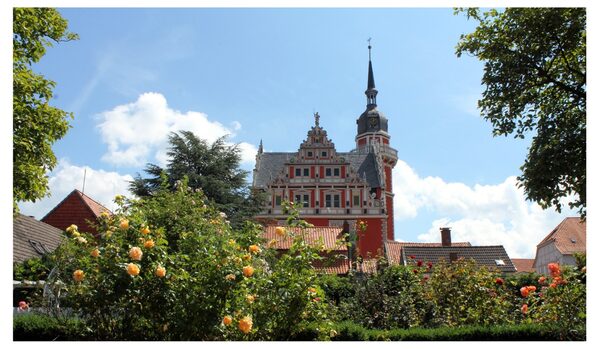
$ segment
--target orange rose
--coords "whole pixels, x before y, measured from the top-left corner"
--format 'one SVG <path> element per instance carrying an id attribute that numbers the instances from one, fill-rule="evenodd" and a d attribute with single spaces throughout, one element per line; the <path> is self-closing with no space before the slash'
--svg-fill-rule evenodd
<path id="1" fill-rule="evenodd" d="M 73 279 L 77 282 L 81 282 L 84 278 L 85 275 L 83 271 L 78 269 L 73 272 Z"/>
<path id="2" fill-rule="evenodd" d="M 251 317 L 247 316 L 245 316 L 239 321 L 238 326 L 239 330 L 246 334 L 250 332 L 252 328 L 253 322 Z"/>
<path id="3" fill-rule="evenodd" d="M 97 248 L 93 250 L 92 250 L 90 254 L 91 254 L 91 256 L 95 258 L 99 257 L 100 253 L 100 252 Z"/>
<path id="4" fill-rule="evenodd" d="M 154 247 L 155 245 L 154 241 L 150 239 L 146 241 L 145 240 L 144 246 L 146 249 L 150 249 Z"/>
<path id="5" fill-rule="evenodd" d="M 520 290 L 522 297 L 526 297 L 529 295 L 529 291 L 530 292 L 528 287 L 522 287 Z"/>
<path id="6" fill-rule="evenodd" d="M 555 277 L 559 276 L 561 272 L 560 267 L 558 263 L 549 263 L 548 265 L 548 269 L 549 269 L 552 276 Z"/>
<path id="7" fill-rule="evenodd" d="M 133 260 L 139 261 L 142 259 L 143 253 L 139 247 L 132 247 L 129 252 L 129 257 Z"/>
<path id="8" fill-rule="evenodd" d="M 546 277 L 542 276 L 538 279 L 538 283 L 540 284 L 544 284 L 546 281 Z"/>
<path id="9" fill-rule="evenodd" d="M 141 229 L 140 228 L 140 232 L 145 235 L 149 234 L 150 232 L 150 231 L 149 227 L 145 226 Z"/>
<path id="10" fill-rule="evenodd" d="M 521 308 L 521 312 L 524 314 L 527 314 L 528 310 L 528 306 L 527 304 L 523 304 Z"/>
<path id="11" fill-rule="evenodd" d="M 308 292 L 311 293 L 316 293 L 317 291 L 314 287 L 310 287 L 309 289 L 308 287 Z"/>
<path id="12" fill-rule="evenodd" d="M 125 230 L 127 230 L 129 227 L 129 221 L 127 219 L 123 219 L 121 220 L 119 225 L 120 229 Z"/>
<path id="13" fill-rule="evenodd" d="M 277 236 L 281 236 L 281 237 L 286 235 L 286 231 L 284 227 L 278 226 L 275 228 L 275 232 Z"/>
<path id="14" fill-rule="evenodd" d="M 140 271 L 140 267 L 136 264 L 132 263 L 129 263 L 127 266 L 127 273 L 132 276 L 135 276 L 139 275 Z"/>
<path id="15" fill-rule="evenodd" d="M 249 277 L 251 277 L 252 276 L 254 272 L 254 268 L 251 266 L 244 266 L 242 270 L 244 276 Z"/>
<path id="16" fill-rule="evenodd" d="M 166 275 L 166 271 L 165 268 L 159 265 L 156 269 L 155 271 L 155 275 L 161 278 L 165 276 Z"/>
<path id="17" fill-rule="evenodd" d="M 259 246 L 255 245 L 251 245 L 248 247 L 248 251 L 252 253 L 257 253 L 261 252 L 261 248 L 260 250 Z"/>
<path id="18" fill-rule="evenodd" d="M 222 321 L 223 324 L 227 326 L 229 326 L 232 322 L 232 317 L 228 315 L 226 317 L 225 315 Z"/>

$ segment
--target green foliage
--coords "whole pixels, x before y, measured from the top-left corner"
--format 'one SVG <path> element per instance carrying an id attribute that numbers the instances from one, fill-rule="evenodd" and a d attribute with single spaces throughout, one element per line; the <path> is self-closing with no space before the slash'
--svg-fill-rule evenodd
<path id="1" fill-rule="evenodd" d="M 135 201 L 118 196 L 116 200 L 120 207 L 113 216 L 104 215 L 97 226 L 101 236 L 97 241 L 88 233 L 71 230 L 69 240 L 57 250 L 58 277 L 65 285 L 66 297 L 62 302 L 73 309 L 93 331 L 93 339 L 164 340 L 263 340 L 284 339 L 311 323 L 318 323 L 322 329 L 320 339 L 328 339 L 329 309 L 322 290 L 315 286 L 316 273 L 311 263 L 318 257 L 317 248 L 308 246 L 303 239 L 303 234 L 287 234 L 292 243 L 289 253 L 275 258 L 275 251 L 265 246 L 260 238 L 261 227 L 248 222 L 240 229 L 234 230 L 213 206 L 205 203 L 208 198 L 199 190 L 191 190 L 184 181 L 173 191 L 162 187 L 155 195 Z M 290 206 L 291 220 L 295 226 L 306 226 L 298 218 L 294 208 Z M 243 320 L 251 319 L 251 330 L 243 332 L 239 327 Z M 164 278 L 157 274 L 158 265 L 164 267 L 166 271 Z M 131 272 L 131 262 L 139 268 L 138 276 Z M 76 270 L 84 272 L 82 280 L 76 280 Z M 143 254 L 138 259 L 134 249 L 138 247 Z M 170 248 L 170 239 L 177 241 L 176 248 Z M 225 317 L 231 317 L 231 325 L 224 324 Z M 146 245 L 150 239 L 153 246 Z"/>
<path id="2" fill-rule="evenodd" d="M 13 8 L 13 212 L 18 212 L 17 201 L 35 201 L 47 195 L 48 191 L 48 181 L 46 174 L 56 166 L 56 159 L 51 147 L 53 143 L 65 135 L 69 127 L 68 119 L 73 117 L 72 114 L 48 105 L 53 95 L 54 82 L 32 71 L 31 65 L 38 62 L 46 52 L 46 48 L 51 46 L 55 43 L 77 39 L 77 35 L 67 31 L 67 22 L 57 10 L 49 8 Z"/>
<path id="3" fill-rule="evenodd" d="M 19 263 L 17 262 L 13 264 L 13 280 L 17 280 L 21 281 L 25 280 L 34 281 L 43 280 L 47 277 L 51 270 L 52 266 L 52 262 L 50 258 L 45 256 L 43 257 L 34 257 Z"/>
<path id="4" fill-rule="evenodd" d="M 193 189 L 201 189 L 214 204 L 217 209 L 227 214 L 231 219 L 232 225 L 237 228 L 242 226 L 244 221 L 253 217 L 261 207 L 262 196 L 257 193 L 250 192 L 246 184 L 247 171 L 239 170 L 240 156 L 240 150 L 238 145 L 227 145 L 225 136 L 218 139 L 211 145 L 205 140 L 199 138 L 189 131 L 181 131 L 180 134 L 172 133 L 169 136 L 170 147 L 168 152 L 169 160 L 165 169 L 153 164 L 147 164 L 145 171 L 151 177 L 143 178 L 138 174 L 130 184 L 130 191 L 139 197 L 145 197 L 155 194 L 157 190 L 165 185 L 172 190 L 187 176 L 189 186 Z"/>
<path id="5" fill-rule="evenodd" d="M 89 336 L 89 329 L 86 329 L 83 322 L 75 318 L 58 318 L 42 314 L 32 313 L 25 313 L 14 316 L 13 321 L 13 340 L 18 341 L 47 341 L 82 340 L 89 339 L 85 336 Z"/>
<path id="6" fill-rule="evenodd" d="M 560 199 L 575 195 L 569 206 L 578 208 L 583 217 L 586 212 L 586 8 L 508 8 L 503 11 L 492 10 L 482 13 L 476 9 L 459 9 L 455 12 L 466 12 L 466 16 L 479 22 L 475 32 L 462 35 L 456 49 L 458 57 L 465 53 L 473 55 L 486 63 L 482 82 L 486 88 L 478 105 L 484 118 L 492 123 L 495 135 L 513 135 L 522 138 L 530 132 L 536 131 L 519 179 L 528 199 L 535 201 L 545 208 L 553 206 L 560 212 L 561 208 Z"/>
<path id="7" fill-rule="evenodd" d="M 389 330 L 369 329 L 352 322 L 347 321 L 336 324 L 333 329 L 335 335 L 330 338 L 334 341 L 546 341 L 565 340 L 582 341 L 586 340 L 586 328 L 571 329 L 564 334 L 558 326 L 552 325 L 530 324 L 484 326 L 471 325 L 473 326 L 447 327 L 430 329 L 422 328 L 398 329 Z M 296 334 L 291 340 L 301 340 L 305 341 L 316 340 L 315 326 L 309 326 L 301 332 Z"/>

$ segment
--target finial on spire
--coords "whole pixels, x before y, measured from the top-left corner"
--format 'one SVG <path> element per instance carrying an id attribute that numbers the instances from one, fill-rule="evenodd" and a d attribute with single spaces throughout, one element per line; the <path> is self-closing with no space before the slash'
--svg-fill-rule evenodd
<path id="1" fill-rule="evenodd" d="M 314 114 L 315 122 L 315 126 L 319 127 L 319 121 L 320 117 L 318 113 L 319 112 L 315 112 Z"/>
<path id="2" fill-rule="evenodd" d="M 368 41 L 369 57 L 369 62 L 371 59 L 371 39 L 373 38 L 369 37 L 367 41 Z"/>
<path id="3" fill-rule="evenodd" d="M 261 138 L 259 145 L 258 152 L 260 154 L 264 153 L 263 152 L 263 143 Z"/>

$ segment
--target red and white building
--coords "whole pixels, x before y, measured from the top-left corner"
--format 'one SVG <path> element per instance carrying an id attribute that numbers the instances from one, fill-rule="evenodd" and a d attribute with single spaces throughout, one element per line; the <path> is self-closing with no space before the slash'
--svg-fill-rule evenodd
<path id="1" fill-rule="evenodd" d="M 349 224 L 350 232 L 358 236 L 358 253 L 364 258 L 384 255 L 385 242 L 394 238 L 392 171 L 398 159 L 396 150 L 391 147 L 387 119 L 377 108 L 376 96 L 378 92 L 375 87 L 372 64 L 369 56 L 366 110 L 357 119 L 356 149 L 346 152 L 338 151 L 326 131 L 320 124 L 320 117 L 317 112 L 314 116 L 314 124 L 308 132 L 305 140 L 301 143 L 297 152 L 264 152 L 261 141 L 253 174 L 253 188 L 267 193 L 267 204 L 256 218 L 270 225 L 284 225 L 286 216 L 281 205 L 286 200 L 301 204 L 301 218 L 318 227 L 342 227 L 345 221 Z M 367 226 L 365 233 L 355 229 L 358 221 L 364 221 Z"/>

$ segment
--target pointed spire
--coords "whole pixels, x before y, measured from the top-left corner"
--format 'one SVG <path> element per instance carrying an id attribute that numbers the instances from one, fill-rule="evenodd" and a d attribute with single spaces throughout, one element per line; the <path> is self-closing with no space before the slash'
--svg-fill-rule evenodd
<path id="1" fill-rule="evenodd" d="M 261 138 L 259 145 L 258 152 L 258 154 L 262 154 L 263 152 L 263 143 Z"/>
<path id="2" fill-rule="evenodd" d="M 376 96 L 378 92 L 375 87 L 374 77 L 371 58 L 371 49 L 372 47 L 370 43 L 371 39 L 370 37 L 368 40 L 369 59 L 368 72 L 368 82 L 367 89 L 365 93 L 367 97 L 367 107 L 370 108 L 376 107 Z"/>

